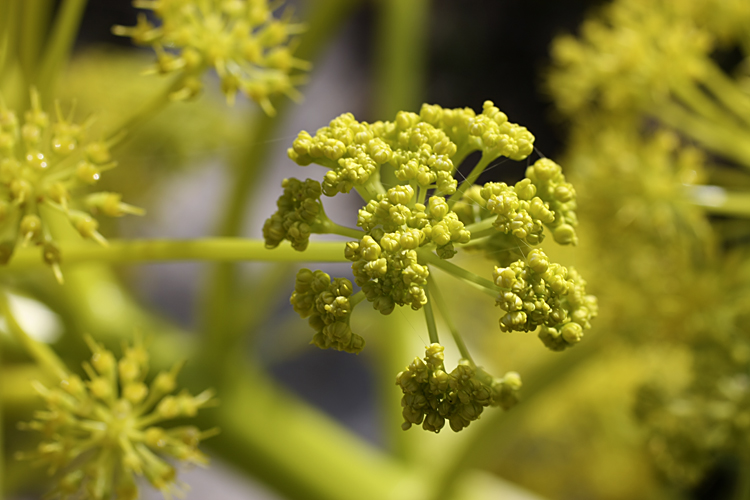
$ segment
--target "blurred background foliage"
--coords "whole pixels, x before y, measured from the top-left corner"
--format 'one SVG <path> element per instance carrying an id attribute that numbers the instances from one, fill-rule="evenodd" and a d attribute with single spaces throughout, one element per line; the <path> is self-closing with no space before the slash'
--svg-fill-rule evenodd
<path id="1" fill-rule="evenodd" d="M 464 484 L 486 484 L 466 471 L 480 469 L 523 488 L 523 492 L 497 481 L 483 491 L 487 498 L 613 499 L 750 498 L 750 347 L 748 343 L 750 203 L 750 3 L 740 0 L 491 1 L 421 2 L 382 1 L 329 3 L 328 42 L 306 55 L 314 64 L 303 105 L 283 105 L 275 122 L 242 100 L 229 110 L 214 81 L 197 102 L 171 104 L 133 134 L 117 153 L 120 165 L 103 180 L 150 213 L 146 220 L 115 220 L 101 231 L 109 237 L 198 237 L 226 233 L 258 238 L 262 220 L 272 212 L 280 178 L 300 174 L 283 155 L 299 129 L 315 130 L 343 111 L 352 111 L 361 120 L 390 119 L 397 109 L 417 110 L 421 102 L 478 109 L 486 98 L 535 134 L 538 151 L 558 161 L 579 194 L 579 247 L 550 249 L 550 258 L 575 265 L 599 299 L 600 316 L 581 345 L 566 353 L 540 350 L 534 335 L 499 333 L 497 312 L 482 296 L 436 275 L 456 321 L 490 372 L 522 372 L 525 384 L 523 402 L 507 414 L 488 415 L 460 435 L 401 435 L 395 375 L 428 343 L 421 317 L 399 311 L 385 318 L 374 313 L 354 318 L 370 349 L 358 357 L 308 347 L 308 327 L 288 307 L 294 269 L 279 265 L 211 266 L 181 263 L 107 269 L 88 265 L 67 271 L 64 295 L 45 271 L 3 273 L 4 284 L 47 305 L 56 314 L 46 328 L 61 335 L 54 348 L 71 360 L 83 360 L 86 351 L 78 333 L 84 331 L 115 344 L 137 325 L 155 338 L 151 351 L 163 353 L 163 365 L 202 341 L 194 332 L 232 331 L 231 342 L 214 346 L 186 375 L 191 388 L 216 383 L 222 400 L 244 390 L 228 382 L 216 362 L 253 367 L 225 371 L 235 377 L 268 377 L 344 425 L 392 460 L 392 469 L 417 470 L 435 491 L 413 486 L 417 498 L 485 498 Z M 127 1 L 89 1 L 73 58 L 59 82 L 57 95 L 62 101 L 78 100 L 77 116 L 97 115 L 91 134 L 102 133 L 167 83 L 154 76 L 135 77 L 154 57 L 109 33 L 111 24 L 133 25 L 136 14 Z M 300 496 L 314 479 L 300 480 L 301 487 L 285 484 L 282 452 L 270 458 L 283 464 L 275 471 L 264 465 L 263 447 L 233 441 L 233 430 L 260 422 L 240 403 L 227 405 L 222 435 L 210 451 L 288 497 Z M 3 336 L 3 362 L 15 370 L 4 370 L 3 399 L 20 402 L 5 414 L 6 454 L 32 445 L 11 423 L 27 417 L 35 402 L 18 386 L 33 375 L 19 351 Z M 29 490 L 34 474 L 8 460 L 5 489 Z M 527 163 L 506 161 L 479 180 L 520 180 Z M 396 43 L 400 21 L 413 30 L 410 51 Z M 354 437 L 327 440 L 332 454 L 345 453 Z M 322 424 L 317 413 L 288 417 L 311 420 L 299 436 Z M 244 187 L 248 194 L 239 209 L 222 209 Z M 300 20 L 315 12 L 314 2 L 296 2 Z M 326 211 L 335 214 L 358 207 L 356 198 Z M 477 254 L 461 262 L 470 269 L 487 267 Z M 347 265 L 329 265 L 324 271 L 347 276 Z M 369 482 L 393 479 L 375 467 Z M 6 95 L 22 92 L 13 82 L 1 90 Z M 312 35 L 321 36 L 312 17 Z"/>

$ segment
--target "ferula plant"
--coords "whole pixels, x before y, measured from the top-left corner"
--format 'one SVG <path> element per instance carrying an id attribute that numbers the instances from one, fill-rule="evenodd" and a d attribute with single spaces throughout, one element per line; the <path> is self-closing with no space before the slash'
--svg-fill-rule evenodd
<path id="1" fill-rule="evenodd" d="M 422 44 L 431 11 L 428 2 L 387 0 L 372 6 L 381 16 L 375 42 L 383 62 L 377 92 L 388 97 L 372 113 L 385 121 L 363 121 L 340 107 L 314 116 L 318 131 L 285 135 L 279 127 L 303 92 L 328 37 L 340 29 L 357 0 L 304 1 L 300 12 L 270 0 L 133 0 L 132 17 L 103 27 L 121 44 L 141 47 L 137 50 L 93 49 L 75 41 L 88 3 L 84 0 L 0 1 L 0 495 L 28 494 L 63 500 L 137 500 L 150 487 L 167 498 L 189 494 L 190 467 L 207 465 L 214 456 L 289 499 L 340 500 L 506 498 L 518 490 L 483 470 L 494 465 L 496 438 L 532 412 L 557 392 L 557 384 L 594 351 L 597 336 L 587 334 L 600 310 L 580 271 L 566 264 L 590 236 L 580 231 L 577 189 L 562 166 L 538 152 L 531 131 L 513 121 L 490 100 L 466 96 L 464 109 L 421 103 Z M 382 398 L 372 422 L 383 420 L 378 446 L 284 387 L 288 360 L 301 355 L 370 365 L 376 387 L 341 390 L 341 397 Z M 205 276 L 190 275 L 169 300 L 190 302 L 196 318 L 173 320 L 161 314 L 142 284 L 171 266 L 129 269 L 157 261 L 169 263 L 207 260 Z M 274 144 L 285 144 L 287 167 L 309 167 L 310 178 L 284 178 L 276 206 L 265 206 L 254 238 L 243 234 L 250 207 L 268 191 L 263 174 L 276 169 L 270 152 Z M 219 167 L 227 193 L 209 193 L 214 182 L 202 182 L 186 206 L 173 191 L 198 171 L 179 164 L 204 161 Z M 677 148 L 669 137 L 639 151 L 661 165 L 674 152 L 687 170 L 703 158 Z M 659 428 L 664 397 L 658 388 L 645 393 L 639 412 Z M 524 356 L 522 333 L 533 333 L 547 349 Z M 688 209 L 663 216 L 705 230 Z M 218 219 L 213 230 L 199 227 L 208 210 Z M 308 321 L 309 329 L 283 317 L 293 311 Z M 685 195 L 665 188 L 650 201 Z M 328 390 L 316 368 L 304 376 Z M 514 178 L 505 165 L 524 166 L 523 178 Z M 355 381 L 351 373 L 336 370 L 337 381 Z M 737 384 L 726 383 L 722 394 L 735 394 Z M 158 231 L 160 240 L 136 237 Z M 404 432 L 417 425 L 430 433 Z M 179 224 L 164 213 L 179 212 Z M 655 176 L 671 178 L 666 167 Z"/>
<path id="2" fill-rule="evenodd" d="M 350 318 L 355 306 L 366 299 L 380 314 L 391 314 L 398 305 L 424 311 L 430 342 L 423 359 L 417 357 L 396 379 L 403 392 L 402 404 L 405 430 L 418 423 L 426 430 L 439 432 L 448 420 L 453 431 L 459 431 L 478 418 L 486 406 L 501 406 L 506 409 L 513 405 L 522 380 L 515 371 L 496 378 L 476 366 L 445 304 L 440 304 L 440 290 L 432 284 L 431 269 L 439 269 L 488 293 L 502 310 L 499 325 L 502 332 L 539 330 L 539 337 L 548 348 L 559 351 L 577 344 L 597 313 L 596 298 L 585 293 L 585 281 L 574 269 L 552 262 L 539 246 L 549 231 L 559 245 L 576 244 L 575 189 L 565 179 L 560 166 L 545 157 L 528 166 L 525 178 L 511 186 L 491 181 L 481 186 L 474 184 L 482 172 L 501 157 L 522 161 L 532 153 L 534 137 L 526 128 L 513 123 L 489 100 L 479 115 L 471 109 L 445 109 L 437 105 L 424 104 L 419 113 L 400 111 L 392 122 L 359 123 L 351 114 L 340 115 L 313 135 L 301 131 L 287 153 L 301 167 L 315 163 L 327 169 L 322 183 L 312 180 L 285 179 L 277 210 L 262 226 L 266 247 L 274 248 L 287 239 L 295 250 L 305 251 L 311 234 L 330 233 L 356 239 L 341 246 L 346 260 L 351 261 L 356 293 L 350 280 L 307 269 L 298 272 L 291 302 L 296 312 L 308 321 L 315 334 L 311 342 L 321 348 L 358 353 L 365 347 L 365 339 L 350 328 Z M 356 189 L 366 203 L 357 215 L 357 229 L 339 226 L 325 214 L 320 196 L 330 197 Z M 498 263 L 489 280 L 449 261 L 463 248 L 490 252 Z M 446 371 L 435 319 L 435 309 L 442 314 L 463 357 L 455 369 Z M 465 157 L 478 150 L 482 156 L 461 184 L 454 176 Z M 380 179 L 393 176 L 399 183 L 386 188 Z"/>

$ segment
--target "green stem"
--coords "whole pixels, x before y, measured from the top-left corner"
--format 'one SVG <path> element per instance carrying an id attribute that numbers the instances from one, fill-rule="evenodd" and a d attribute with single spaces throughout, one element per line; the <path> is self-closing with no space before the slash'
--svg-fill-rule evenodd
<path id="1" fill-rule="evenodd" d="M 36 84 L 38 75 L 37 70 L 41 48 L 46 32 L 52 5 L 51 0 L 26 0 L 18 4 L 23 4 L 22 27 L 20 31 L 19 58 L 26 88 Z"/>
<path id="2" fill-rule="evenodd" d="M 9 73 L 9 69 L 14 60 L 12 56 L 16 55 L 17 41 L 17 36 L 19 21 L 19 12 L 20 2 L 13 0 L 0 0 L 0 90 L 3 86 L 3 82 L 2 78 Z"/>
<path id="3" fill-rule="evenodd" d="M 493 217 L 489 217 L 491 218 L 484 219 L 480 221 L 466 226 L 466 229 L 472 233 L 472 239 L 475 234 L 480 232 L 494 227 L 493 225 L 496 219 Z"/>
<path id="4" fill-rule="evenodd" d="M 360 240 L 367 234 L 363 231 L 343 226 L 342 226 L 328 219 L 321 224 L 314 227 L 314 233 L 323 234 L 335 234 L 349 238 L 353 238 L 357 240 Z"/>
<path id="5" fill-rule="evenodd" d="M 391 118 L 400 110 L 414 110 L 420 103 L 424 87 L 425 73 L 426 33 L 429 22 L 430 4 L 429 0 L 384 0 L 379 3 L 376 38 L 376 106 L 377 116 Z"/>
<path id="6" fill-rule="evenodd" d="M 373 115 L 383 119 L 392 119 L 399 110 L 411 110 L 416 111 L 423 98 L 426 63 L 426 33 L 429 22 L 430 0 L 384 0 L 378 3 L 375 39 L 375 75 L 375 103 Z M 393 169 L 381 169 L 381 182 L 389 187 L 399 183 L 395 176 Z"/>
<path id="7" fill-rule="evenodd" d="M 148 240 L 110 241 L 106 247 L 87 242 L 63 242 L 59 244 L 64 265 L 96 262 L 114 264 L 161 261 L 201 260 L 210 261 L 320 262 L 347 262 L 344 255 L 342 242 L 312 242 L 305 252 L 298 252 L 286 244 L 274 249 L 268 249 L 262 240 L 234 238 L 209 238 L 199 240 Z M 17 251 L 13 259 L 6 269 L 11 270 L 25 269 L 45 265 L 39 257 L 38 249 L 24 248 Z"/>
<path id="8" fill-rule="evenodd" d="M 428 250 L 420 249 L 417 252 L 420 259 L 452 275 L 478 287 L 484 292 L 496 298 L 503 290 L 491 281 L 476 275 L 473 273 L 439 257 L 435 254 Z"/>
<path id="9" fill-rule="evenodd" d="M 716 123 L 726 127 L 736 127 L 740 125 L 727 110 L 723 109 L 701 89 L 691 82 L 687 82 L 680 85 L 675 86 L 672 90 L 677 99 L 694 113 L 700 116 L 707 121 Z"/>
<path id="10" fill-rule="evenodd" d="M 429 289 L 428 289 L 426 294 L 428 299 L 426 304 L 423 307 L 429 335 L 430 343 L 440 343 L 435 319 L 431 301 L 431 297 Z"/>
<path id="11" fill-rule="evenodd" d="M 168 104 L 171 102 L 170 95 L 183 87 L 187 74 L 181 74 L 176 77 L 150 100 L 147 104 L 116 126 L 105 135 L 107 142 L 114 142 L 117 146 L 122 143 L 121 138 L 126 135 L 130 135 L 164 108 Z"/>
<path id="12" fill-rule="evenodd" d="M 235 382 L 222 390 L 222 405 L 212 412 L 217 416 L 205 424 L 221 427 L 222 433 L 206 443 L 221 452 L 221 456 L 271 486 L 285 498 L 312 500 L 351 500 L 353 491 L 359 500 L 381 500 L 385 498 L 403 498 L 399 494 L 399 485 L 421 482 L 397 462 L 364 442 L 321 413 L 289 395 L 255 368 L 248 366 L 236 372 L 229 379 Z"/>
<path id="13" fill-rule="evenodd" d="M 74 43 L 87 2 L 87 0 L 64 0 L 59 10 L 42 58 L 38 81 L 39 89 L 42 96 L 47 96 L 54 85 L 58 73 L 64 62 L 68 60 Z"/>
<path id="14" fill-rule="evenodd" d="M 696 141 L 707 149 L 719 155 L 736 161 L 745 168 L 750 169 L 750 144 L 747 140 L 747 132 L 738 127 L 732 128 L 720 127 L 696 116 L 675 103 L 665 103 L 653 110 L 653 115 L 668 125 L 683 133 Z"/>
<path id="15" fill-rule="evenodd" d="M 462 336 L 456 327 L 450 315 L 448 307 L 441 294 L 439 288 L 436 284 L 434 279 L 431 275 L 428 279 L 428 285 L 432 298 L 434 298 L 441 315 L 446 323 L 449 329 L 462 357 L 475 365 Z"/>
<path id="16" fill-rule="evenodd" d="M 349 297 L 349 302 L 350 306 L 352 309 L 366 298 L 364 291 L 360 290 L 360 291 Z"/>
<path id="17" fill-rule="evenodd" d="M 489 155 L 483 154 L 476 166 L 472 170 L 469 175 L 460 185 L 455 193 L 448 200 L 449 207 L 453 207 L 457 201 L 461 199 L 465 191 L 474 184 L 486 167 L 495 159 Z"/>
<path id="18" fill-rule="evenodd" d="M 5 319 L 8 329 L 15 339 L 38 364 L 48 373 L 58 379 L 64 379 L 69 374 L 65 365 L 49 346 L 32 339 L 22 328 L 17 322 L 10 309 L 7 296 L 5 293 L 0 292 L 0 313 Z"/>
<path id="19" fill-rule="evenodd" d="M 709 70 L 701 82 L 711 93 L 713 97 L 721 102 L 729 112 L 732 112 L 746 124 L 750 124 L 750 97 L 739 89 L 735 81 L 728 77 L 724 71 L 709 59 L 704 66 Z"/>

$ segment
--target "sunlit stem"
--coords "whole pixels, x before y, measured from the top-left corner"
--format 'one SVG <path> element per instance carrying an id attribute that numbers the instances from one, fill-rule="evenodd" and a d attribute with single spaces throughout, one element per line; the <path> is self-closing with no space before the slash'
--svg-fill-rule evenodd
<path id="1" fill-rule="evenodd" d="M 17 322 L 10 308 L 7 295 L 4 293 L 0 293 L 0 314 L 5 319 L 8 330 L 15 339 L 36 362 L 47 372 L 54 377 L 59 379 L 63 379 L 67 377 L 68 373 L 67 369 L 62 361 L 49 346 L 39 342 L 30 337 Z"/>
<path id="2" fill-rule="evenodd" d="M 83 241 L 74 242 L 66 241 L 59 244 L 64 266 L 72 264 L 97 262 L 115 264 L 162 261 L 227 261 L 302 262 L 347 262 L 343 252 L 341 242 L 312 242 L 304 252 L 295 251 L 290 245 L 284 244 L 274 249 L 267 249 L 263 240 L 235 238 L 209 238 L 197 240 L 130 240 L 126 241 L 110 240 L 106 248 Z M 12 261 L 3 269 L 12 270 L 46 266 L 40 258 L 38 249 L 17 249 Z"/>
<path id="3" fill-rule="evenodd" d="M 421 249 L 417 251 L 418 255 L 421 260 L 450 274 L 466 282 L 476 286 L 485 293 L 494 297 L 503 291 L 500 287 L 496 286 L 493 282 L 485 278 L 478 276 L 471 272 L 441 258 L 428 250 Z"/>
<path id="4" fill-rule="evenodd" d="M 427 292 L 427 303 L 423 307 L 429 335 L 430 343 L 439 343 L 439 339 L 434 313 L 432 306 L 431 297 L 428 289 Z"/>
<path id="5" fill-rule="evenodd" d="M 42 96 L 49 97 L 50 90 L 53 86 L 58 72 L 68 59 L 88 0 L 63 0 L 53 25 L 52 32 L 47 43 L 42 59 L 37 81 L 37 85 Z"/>
<path id="6" fill-rule="evenodd" d="M 474 362 L 462 337 L 451 318 L 447 304 L 443 298 L 438 286 L 436 284 L 434 279 L 431 275 L 428 279 L 428 287 L 431 297 L 435 300 L 437 307 L 447 326 L 461 354 L 462 358 L 468 360 L 474 365 Z"/>
<path id="7" fill-rule="evenodd" d="M 485 169 L 495 158 L 487 154 L 483 154 L 476 166 L 472 170 L 467 178 L 461 183 L 456 192 L 449 198 L 448 203 L 451 209 L 457 201 L 461 199 L 465 191 L 473 185 Z"/>

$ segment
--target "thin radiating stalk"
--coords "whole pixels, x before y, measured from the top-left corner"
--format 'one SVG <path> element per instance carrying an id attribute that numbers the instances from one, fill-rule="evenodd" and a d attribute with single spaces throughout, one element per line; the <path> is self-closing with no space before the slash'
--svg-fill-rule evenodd
<path id="1" fill-rule="evenodd" d="M 50 90 L 54 88 L 54 84 L 59 71 L 69 59 L 86 5 L 88 0 L 64 0 L 59 9 L 58 14 L 53 24 L 52 31 L 43 54 L 38 75 L 38 86 L 42 96 L 48 96 Z"/>

